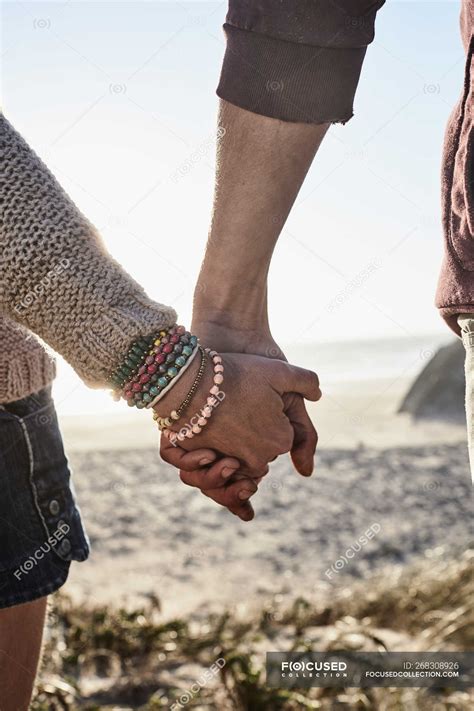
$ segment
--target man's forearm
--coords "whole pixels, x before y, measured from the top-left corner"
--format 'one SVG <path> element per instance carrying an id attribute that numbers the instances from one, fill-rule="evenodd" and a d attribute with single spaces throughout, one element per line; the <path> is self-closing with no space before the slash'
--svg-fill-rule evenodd
<path id="1" fill-rule="evenodd" d="M 204 320 L 248 324 L 257 319 L 260 333 L 266 324 L 266 277 L 273 249 L 309 167 L 330 123 L 348 121 L 353 114 L 353 102 L 367 46 L 373 41 L 376 13 L 385 0 L 341 0 L 337 3 L 327 3 L 322 0 L 262 0 L 258 4 L 247 0 L 230 0 L 225 28 L 227 43 L 217 94 L 221 97 L 220 134 L 214 213 L 207 252 L 196 293 L 194 314 L 195 322 L 202 328 Z"/>
<path id="2" fill-rule="evenodd" d="M 238 323 L 247 328 L 268 328 L 266 312 L 266 286 L 268 270 L 275 245 L 318 148 L 328 128 L 328 124 L 321 125 L 285 122 L 252 113 L 221 100 L 219 121 L 220 137 L 218 148 L 215 201 L 212 221 L 206 253 L 195 294 L 194 317 L 196 321 L 214 321 L 231 325 Z"/>

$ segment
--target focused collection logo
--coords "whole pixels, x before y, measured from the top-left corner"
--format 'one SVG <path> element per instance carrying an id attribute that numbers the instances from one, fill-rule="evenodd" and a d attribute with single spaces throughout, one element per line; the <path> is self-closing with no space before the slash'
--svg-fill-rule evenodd
<path id="1" fill-rule="evenodd" d="M 300 688 L 323 687 L 346 688 L 351 686 L 384 687 L 434 687 L 447 684 L 456 688 L 470 688 L 474 686 L 474 652 L 381 652 L 332 650 L 325 652 L 267 652 L 266 658 L 267 684 L 270 688 L 291 689 Z"/>
<path id="2" fill-rule="evenodd" d="M 298 661 L 285 661 L 281 662 L 281 676 L 289 678 L 308 677 L 308 678 L 319 677 L 323 677 L 327 678 L 332 677 L 347 677 L 347 663 L 339 660 L 331 661 L 321 661 L 302 660 Z"/>

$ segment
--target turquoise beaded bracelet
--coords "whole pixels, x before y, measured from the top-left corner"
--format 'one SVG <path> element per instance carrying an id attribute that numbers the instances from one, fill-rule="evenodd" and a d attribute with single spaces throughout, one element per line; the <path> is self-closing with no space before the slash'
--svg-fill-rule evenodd
<path id="1" fill-rule="evenodd" d="M 126 355 L 122 358 L 122 363 L 110 377 L 109 381 L 113 388 L 115 399 L 125 398 L 129 406 L 135 406 L 140 409 L 147 406 L 165 390 L 185 367 L 191 357 L 196 351 L 199 339 L 187 332 L 183 326 L 173 326 L 170 330 L 164 331 L 139 339 L 133 343 Z"/>

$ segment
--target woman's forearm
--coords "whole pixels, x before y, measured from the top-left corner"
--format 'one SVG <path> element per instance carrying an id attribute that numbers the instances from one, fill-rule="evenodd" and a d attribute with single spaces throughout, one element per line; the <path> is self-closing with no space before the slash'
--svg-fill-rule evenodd
<path id="1" fill-rule="evenodd" d="M 0 313 L 30 329 L 64 357 L 87 383 L 94 386 L 105 386 L 108 375 L 135 338 L 173 324 L 176 320 L 174 309 L 152 302 L 143 290 L 107 252 L 96 230 L 85 218 L 66 194 L 48 169 L 1 113 L 0 118 L 0 250 Z"/>

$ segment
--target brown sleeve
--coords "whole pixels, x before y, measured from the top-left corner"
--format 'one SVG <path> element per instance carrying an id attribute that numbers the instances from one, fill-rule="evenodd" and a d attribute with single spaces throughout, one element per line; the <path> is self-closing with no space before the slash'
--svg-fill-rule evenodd
<path id="1" fill-rule="evenodd" d="M 386 0 L 229 0 L 229 8 L 224 29 L 228 40 L 217 94 L 225 100 L 249 111 L 286 121 L 311 123 L 346 122 L 353 116 L 353 102 L 367 46 L 374 39 L 374 25 L 377 11 Z"/>

